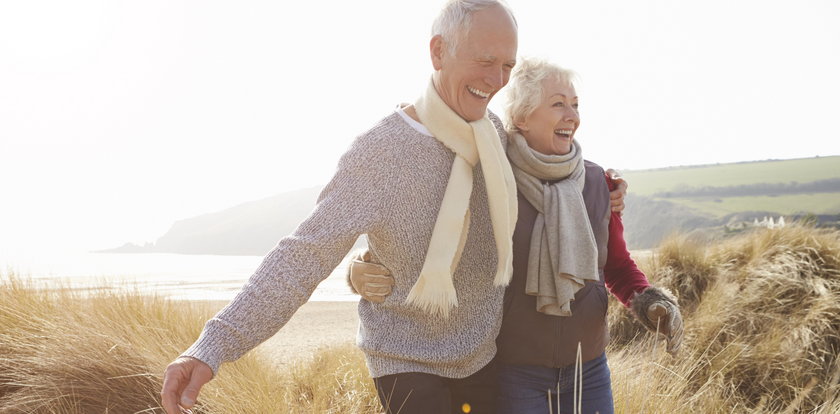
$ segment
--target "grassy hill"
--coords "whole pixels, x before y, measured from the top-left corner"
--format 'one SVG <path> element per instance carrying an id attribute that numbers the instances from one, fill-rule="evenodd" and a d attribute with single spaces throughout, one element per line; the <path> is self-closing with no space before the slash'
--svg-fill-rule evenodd
<path id="1" fill-rule="evenodd" d="M 750 196 L 737 197 L 711 198 L 696 197 L 692 198 L 675 198 L 669 200 L 675 203 L 716 217 L 720 217 L 739 212 L 754 210 L 763 210 L 783 215 L 794 215 L 804 213 L 809 213 L 817 215 L 835 215 L 840 213 L 840 192 L 825 193 L 782 195 Z"/>
<path id="2" fill-rule="evenodd" d="M 836 225 L 840 215 L 840 156 L 786 160 L 776 160 L 630 171 L 623 172 L 630 185 L 630 192 L 624 217 L 626 238 L 630 247 L 636 249 L 653 247 L 673 232 L 694 233 L 706 239 L 719 237 L 765 216 L 785 216 L 789 219 L 809 215 L 816 216 L 823 225 Z"/>
<path id="3" fill-rule="evenodd" d="M 720 217 L 743 211 L 761 211 L 785 215 L 808 213 L 820 215 L 840 214 L 840 156 L 786 160 L 777 160 L 685 167 L 678 167 L 650 170 L 627 171 L 624 175 L 631 184 L 631 192 L 636 195 L 669 201 L 712 217 Z M 825 184 L 821 186 L 812 185 L 821 182 Z"/>
<path id="4" fill-rule="evenodd" d="M 721 187 L 767 183 L 783 183 L 796 182 L 803 183 L 840 177 L 840 156 L 786 160 L 774 160 L 712 165 L 664 168 L 660 169 L 627 171 L 622 173 L 631 183 L 632 193 L 647 196 L 688 187 L 698 188 L 706 186 Z"/>

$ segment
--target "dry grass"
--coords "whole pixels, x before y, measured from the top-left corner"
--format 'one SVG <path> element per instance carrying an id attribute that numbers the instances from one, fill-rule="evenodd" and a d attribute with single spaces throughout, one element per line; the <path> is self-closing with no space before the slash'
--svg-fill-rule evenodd
<path id="1" fill-rule="evenodd" d="M 614 327 L 611 358 L 618 398 L 627 408 L 624 412 L 649 412 L 638 405 L 643 400 L 633 395 L 646 395 L 655 412 L 809 412 L 840 413 L 840 357 L 840 233 L 803 226 L 790 226 L 783 229 L 762 230 L 702 248 L 683 238 L 674 238 L 663 244 L 649 263 L 642 264 L 651 279 L 673 290 L 683 305 L 687 330 L 682 356 L 652 355 L 652 344 L 639 339 L 647 338 L 619 306 L 612 306 L 610 317 Z"/>
<path id="2" fill-rule="evenodd" d="M 39 290 L 12 276 L 0 282 L 0 413 L 161 413 L 158 394 L 165 366 L 194 340 L 213 311 L 204 305 L 170 301 L 133 293 L 114 294 L 104 290 L 83 295 L 71 289 Z M 311 360 L 302 361 L 284 374 L 268 368 L 270 364 L 257 353 L 252 353 L 233 364 L 225 365 L 216 379 L 201 394 L 201 406 L 195 413 L 374 413 L 378 405 L 361 353 L 353 347 L 341 347 L 323 352 Z"/>
<path id="3" fill-rule="evenodd" d="M 644 268 L 653 280 L 672 289 L 683 304 L 687 331 L 681 355 L 675 359 L 664 353 L 622 307 L 613 302 L 610 313 L 613 341 L 609 352 L 617 413 L 839 413 L 840 405 L 840 233 L 793 225 L 784 229 L 758 231 L 711 246 L 697 246 L 682 237 L 664 243 Z M 212 310 L 203 305 L 168 301 L 132 293 L 114 294 L 104 290 L 85 296 L 70 289 L 38 290 L 11 276 L 0 281 L 0 413 L 160 413 L 157 395 L 164 366 L 195 339 Z M 379 405 L 360 352 L 352 346 L 323 350 L 312 360 L 302 361 L 285 372 L 278 372 L 256 351 L 236 363 L 225 365 L 217 378 L 204 389 L 199 413 L 378 413 Z"/>

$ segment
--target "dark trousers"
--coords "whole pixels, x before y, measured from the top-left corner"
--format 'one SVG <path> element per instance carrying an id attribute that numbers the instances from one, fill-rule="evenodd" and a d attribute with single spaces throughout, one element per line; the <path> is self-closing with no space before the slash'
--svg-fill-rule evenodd
<path id="1" fill-rule="evenodd" d="M 538 414 L 549 413 L 550 406 L 554 413 L 568 414 L 577 413 L 573 408 L 575 378 L 576 374 L 574 365 L 558 369 L 538 366 L 514 365 L 499 364 L 499 391 L 498 410 L 499 414 Z M 587 414 L 613 414 L 614 410 L 609 367 L 607 363 L 606 355 L 602 353 L 600 357 L 582 364 L 582 403 L 581 412 Z M 550 393 L 551 402 L 547 401 Z"/>
<path id="2" fill-rule="evenodd" d="M 388 414 L 458 414 L 462 413 L 479 414 L 495 414 L 497 382 L 495 363 L 491 363 L 472 375 L 458 380 L 424 373 L 403 373 L 373 378 L 380 401 Z"/>

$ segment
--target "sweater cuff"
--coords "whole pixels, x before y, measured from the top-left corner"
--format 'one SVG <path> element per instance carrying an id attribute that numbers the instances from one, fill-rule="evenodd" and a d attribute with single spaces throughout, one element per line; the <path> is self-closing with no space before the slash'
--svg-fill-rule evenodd
<path id="1" fill-rule="evenodd" d="M 205 329 L 196 342 L 179 356 L 194 358 L 207 364 L 212 370 L 215 378 L 223 359 L 219 354 L 218 345 L 212 338 L 210 338 Z"/>

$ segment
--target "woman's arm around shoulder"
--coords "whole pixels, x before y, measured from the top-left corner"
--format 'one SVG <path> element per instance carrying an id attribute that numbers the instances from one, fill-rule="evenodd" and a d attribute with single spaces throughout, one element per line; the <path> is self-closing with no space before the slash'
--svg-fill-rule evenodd
<path id="1" fill-rule="evenodd" d="M 607 249 L 607 259 L 604 270 L 605 282 L 607 287 L 614 296 L 621 301 L 625 307 L 629 307 L 634 295 L 646 289 L 650 284 L 646 276 L 638 267 L 631 257 L 623 235 L 623 225 L 620 213 L 612 211 L 609 223 L 609 237 Z"/>

